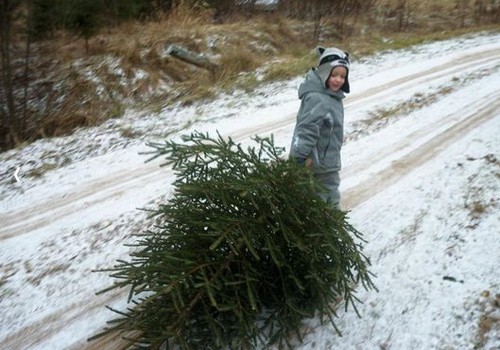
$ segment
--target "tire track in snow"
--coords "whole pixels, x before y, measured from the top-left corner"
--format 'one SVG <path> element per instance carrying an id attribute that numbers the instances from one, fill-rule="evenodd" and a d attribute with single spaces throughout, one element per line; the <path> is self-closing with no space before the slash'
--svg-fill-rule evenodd
<path id="1" fill-rule="evenodd" d="M 470 123 L 472 119 L 478 118 L 477 114 L 486 109 L 494 109 L 498 104 L 500 97 L 499 92 L 495 92 L 481 98 L 481 100 L 475 101 L 469 104 L 464 108 L 439 118 L 439 124 L 429 124 L 412 132 L 394 143 L 387 142 L 384 147 L 372 150 L 370 154 L 363 157 L 363 159 L 357 159 L 355 164 L 350 164 L 347 168 L 342 170 L 342 177 L 350 177 L 368 170 L 384 160 L 389 159 L 392 155 L 400 153 L 407 149 L 413 149 L 415 144 L 420 140 L 430 139 L 444 132 L 457 124 L 466 123 Z"/>
<path id="2" fill-rule="evenodd" d="M 408 89 L 423 83 L 429 84 L 430 81 L 440 79 L 447 76 L 451 76 L 462 71 L 467 67 L 473 65 L 477 69 L 484 65 L 499 61 L 500 55 L 500 49 L 491 49 L 480 53 L 470 54 L 461 57 L 459 61 L 447 62 L 426 70 L 423 72 L 414 73 L 383 84 L 377 87 L 377 93 L 371 93 L 370 90 L 357 94 L 348 107 L 357 107 L 357 106 L 379 98 L 383 95 L 390 95 L 403 88 Z"/>
<path id="3" fill-rule="evenodd" d="M 500 94 L 497 92 L 491 101 L 490 99 L 491 95 L 481 100 L 482 107 L 480 107 L 466 118 L 462 119 L 420 146 L 406 154 L 401 155 L 399 159 L 395 160 L 386 168 L 373 175 L 370 179 L 357 184 L 344 192 L 343 208 L 353 208 L 373 197 L 384 189 L 394 184 L 401 179 L 420 166 L 431 160 L 468 132 L 478 127 L 482 124 L 498 116 L 498 111 L 500 111 Z M 425 134 L 426 130 L 422 129 L 413 134 L 416 138 L 408 140 L 406 139 L 399 145 L 404 148 L 409 142 L 416 141 L 421 134 Z M 354 168 L 361 169 L 364 162 L 359 162 Z"/>

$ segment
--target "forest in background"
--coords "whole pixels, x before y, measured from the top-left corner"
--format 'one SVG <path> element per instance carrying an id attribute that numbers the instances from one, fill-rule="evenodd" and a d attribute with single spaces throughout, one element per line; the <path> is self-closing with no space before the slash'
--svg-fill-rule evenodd
<path id="1" fill-rule="evenodd" d="M 231 0 L 1 0 L 0 11 L 1 69 L 0 100 L 0 152 L 40 138 L 64 135 L 79 127 L 93 126 L 111 118 L 118 118 L 129 108 L 145 110 L 153 113 L 170 106 L 190 104 L 200 100 L 213 98 L 220 92 L 242 89 L 250 91 L 260 84 L 301 74 L 316 61 L 310 51 L 318 44 L 340 46 L 349 51 L 354 59 L 382 50 L 402 47 L 427 40 L 434 40 L 468 32 L 500 29 L 500 0 L 444 0 L 440 1 L 392 0 L 279 0 L 275 1 Z M 170 55 L 168 49 L 173 45 L 200 56 L 207 64 L 194 64 Z"/>

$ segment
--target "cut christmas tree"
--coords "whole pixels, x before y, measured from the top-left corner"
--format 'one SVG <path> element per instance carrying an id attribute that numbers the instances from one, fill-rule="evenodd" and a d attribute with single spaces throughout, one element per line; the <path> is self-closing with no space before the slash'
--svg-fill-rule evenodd
<path id="1" fill-rule="evenodd" d="M 176 173 L 173 194 L 168 202 L 153 210 L 156 228 L 138 234 L 134 252 L 129 259 L 107 270 L 116 281 L 111 288 L 130 288 L 129 301 L 132 306 L 124 311 L 114 310 L 121 316 L 111 321 L 102 334 L 117 332 L 128 334 L 132 347 L 152 349 L 247 349 L 274 344 L 281 348 L 289 346 L 290 334 L 302 339 L 304 331 L 300 326 L 302 319 L 317 316 L 334 324 L 336 302 L 341 296 L 347 308 L 358 303 L 353 290 L 359 286 L 369 289 L 374 288 L 367 258 L 362 254 L 362 235 L 348 223 L 347 213 L 335 209 L 316 194 L 323 189 L 308 169 L 283 156 L 285 150 L 274 145 L 272 138 L 254 138 L 255 146 L 246 148 L 230 139 L 196 132 L 183 138 L 181 143 L 170 141 L 160 144 L 152 144 L 154 158 L 163 156 Z"/>

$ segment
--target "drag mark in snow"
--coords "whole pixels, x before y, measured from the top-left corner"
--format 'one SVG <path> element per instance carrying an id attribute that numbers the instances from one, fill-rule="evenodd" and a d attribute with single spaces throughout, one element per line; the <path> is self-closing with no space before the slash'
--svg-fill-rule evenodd
<path id="1" fill-rule="evenodd" d="M 395 160 L 389 167 L 375 174 L 369 179 L 345 191 L 343 207 L 347 209 L 355 207 L 374 196 L 391 185 L 395 183 L 415 169 L 429 161 L 445 149 L 464 135 L 488 120 L 498 116 L 497 110 L 500 110 L 500 95 L 486 100 L 495 102 L 489 103 L 478 110 L 467 118 L 451 126 L 419 147 Z M 406 138 L 403 142 L 407 142 Z"/>

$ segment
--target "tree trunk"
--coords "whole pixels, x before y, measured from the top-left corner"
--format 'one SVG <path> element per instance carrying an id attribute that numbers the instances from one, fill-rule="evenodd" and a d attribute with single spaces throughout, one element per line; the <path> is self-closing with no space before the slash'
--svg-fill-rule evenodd
<path id="1" fill-rule="evenodd" d="M 11 32 L 12 14 L 18 2 L 14 0 L 3 0 L 0 8 L 1 14 L 0 34 L 1 44 L 2 79 L 2 83 L 4 91 L 7 108 L 3 107 L 1 111 L 3 117 L 2 120 L 3 129 L 5 130 L 5 135 L 0 135 L 4 138 L 1 142 L 9 145 L 13 144 L 17 138 L 18 126 L 18 121 L 16 117 L 15 105 L 12 80 L 12 69 L 10 53 L 11 47 Z"/>
<path id="2" fill-rule="evenodd" d="M 397 30 L 398 32 L 402 32 L 406 27 L 407 7 L 408 7 L 407 0 L 400 0 L 398 4 L 397 10 L 398 20 L 398 26 Z"/>
<path id="3" fill-rule="evenodd" d="M 28 114 L 27 110 L 28 104 L 29 77 L 29 64 L 31 56 L 31 45 L 33 30 L 33 0 L 27 0 L 27 6 L 28 10 L 26 26 L 26 46 L 25 53 L 24 76 L 24 87 L 23 106 L 21 126 L 23 131 L 25 130 L 28 118 Z"/>

